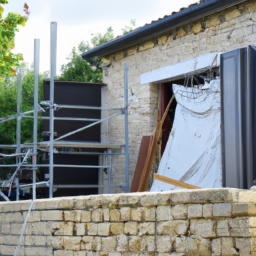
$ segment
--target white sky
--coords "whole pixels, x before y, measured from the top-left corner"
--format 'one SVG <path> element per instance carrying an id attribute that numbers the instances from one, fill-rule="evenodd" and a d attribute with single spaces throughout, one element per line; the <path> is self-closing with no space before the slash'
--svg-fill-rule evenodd
<path id="1" fill-rule="evenodd" d="M 40 39 L 40 72 L 49 70 L 50 64 L 50 22 L 55 20 L 58 24 L 57 61 L 57 71 L 58 75 L 62 64 L 66 63 L 66 59 L 74 46 L 83 40 L 88 42 L 92 38 L 91 34 L 99 32 L 104 33 L 109 26 L 112 26 L 115 36 L 123 34 L 121 29 L 130 24 L 130 19 L 136 19 L 136 26 L 142 26 L 145 24 L 178 10 L 192 3 L 196 2 L 196 0 L 131 0 L 127 1 L 121 0 L 101 0 L 95 1 L 89 0 L 9 0 L 9 4 L 4 5 L 5 10 L 4 15 L 8 12 L 14 12 L 23 13 L 23 6 L 25 1 L 30 7 L 30 17 L 25 27 L 20 27 L 20 32 L 17 33 L 15 39 L 15 48 L 12 52 L 23 53 L 24 61 L 28 63 L 33 63 L 34 39 Z"/>

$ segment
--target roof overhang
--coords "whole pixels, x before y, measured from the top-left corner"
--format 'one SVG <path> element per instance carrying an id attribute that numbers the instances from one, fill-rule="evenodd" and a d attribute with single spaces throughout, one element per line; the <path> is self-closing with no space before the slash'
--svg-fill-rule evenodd
<path id="1" fill-rule="evenodd" d="M 154 22 L 150 24 L 110 41 L 92 49 L 82 54 L 82 57 L 86 60 L 96 56 L 106 56 L 111 54 L 133 46 L 150 40 L 154 38 L 162 35 L 167 32 L 171 30 L 190 23 L 195 21 L 206 16 L 210 15 L 223 10 L 227 8 L 246 1 L 248 0 L 208 0 L 200 4 L 191 6 L 172 15 Z"/>
<path id="2" fill-rule="evenodd" d="M 148 72 L 141 74 L 140 79 L 140 83 L 142 84 L 153 83 L 161 83 L 169 81 L 173 81 L 186 76 L 192 75 L 196 73 L 201 73 L 207 70 L 212 69 L 219 66 L 220 64 L 220 56 L 221 52 L 213 52 L 215 53 L 210 53 L 191 59 L 172 65 L 161 68 Z"/>

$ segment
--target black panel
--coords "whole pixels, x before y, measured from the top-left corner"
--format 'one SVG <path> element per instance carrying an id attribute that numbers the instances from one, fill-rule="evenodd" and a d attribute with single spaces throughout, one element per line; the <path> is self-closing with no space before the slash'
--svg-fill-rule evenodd
<path id="1" fill-rule="evenodd" d="M 81 83 L 71 82 L 62 82 L 56 81 L 55 84 L 54 96 L 56 105 L 57 104 L 74 105 L 101 106 L 101 88 L 102 84 Z M 70 109 L 65 108 L 54 112 L 55 117 L 73 117 L 101 119 L 101 110 Z M 80 132 L 65 138 L 65 140 L 80 141 L 87 141 L 100 142 L 100 124 L 99 124 Z M 57 132 L 57 138 L 67 133 L 75 130 L 92 123 L 93 122 L 75 121 L 67 121 L 55 120 L 54 125 L 54 131 Z M 44 81 L 44 100 L 49 100 L 49 81 Z M 49 131 L 49 121 L 44 119 L 43 126 L 43 131 Z M 44 112 L 44 116 L 49 116 L 49 111 Z M 43 139 L 48 141 L 48 136 Z"/>
<path id="2" fill-rule="evenodd" d="M 223 180 L 223 187 L 244 188 L 248 188 L 251 186 L 253 179 L 253 172 L 255 172 L 255 161 L 256 161 L 254 148 L 256 137 L 255 131 L 256 127 L 255 120 L 256 119 L 255 106 L 256 93 L 255 88 L 255 73 L 253 70 L 255 66 L 256 54 L 253 48 L 249 46 L 248 48 L 244 48 L 225 53 L 221 55 L 221 96 L 222 132 L 222 138 Z"/>
<path id="3" fill-rule="evenodd" d="M 97 84 L 73 82 L 67 82 L 55 81 L 54 87 L 54 103 L 66 105 L 83 105 L 101 107 L 101 87 L 104 84 Z M 68 168 L 54 167 L 54 173 L 53 184 L 56 185 L 98 185 L 98 168 Z M 99 166 L 99 160 L 97 155 L 86 155 L 64 154 L 54 154 L 54 164 L 73 165 L 88 165 Z M 101 110 L 72 109 L 64 108 L 54 112 L 55 117 L 71 117 L 86 118 L 101 119 Z M 100 124 L 97 125 L 68 137 L 64 140 L 100 142 Z M 58 137 L 92 123 L 93 122 L 75 121 L 60 121 L 55 120 L 54 125 L 54 131 L 57 132 L 57 137 Z M 98 194 L 98 188 L 58 188 L 53 194 L 54 197 L 65 196 L 71 196 L 95 194 Z M 44 81 L 44 100 L 49 100 L 49 81 Z M 43 131 L 49 131 L 49 120 L 43 120 Z M 41 176 L 44 177 L 44 174 L 49 172 L 48 168 L 41 168 Z M 48 197 L 48 189 L 44 189 L 44 197 Z M 49 116 L 49 111 L 45 111 L 44 116 Z M 49 136 L 45 136 L 43 140 L 49 140 Z M 50 163 L 47 158 L 43 163 Z M 48 153 L 44 154 L 48 158 Z"/>

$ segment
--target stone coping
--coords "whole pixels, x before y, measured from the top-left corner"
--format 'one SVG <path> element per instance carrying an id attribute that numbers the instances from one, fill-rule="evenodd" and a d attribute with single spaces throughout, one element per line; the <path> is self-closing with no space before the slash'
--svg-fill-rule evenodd
<path id="1" fill-rule="evenodd" d="M 109 208 L 118 208 L 128 206 L 138 207 L 143 206 L 141 207 L 164 205 L 211 203 L 256 203 L 256 191 L 228 188 L 217 188 L 215 189 L 206 189 L 184 190 L 179 190 L 164 192 L 144 192 L 138 193 L 116 194 L 108 194 L 72 197 L 66 197 L 47 199 L 35 199 L 32 210 L 34 211 L 39 210 L 48 210 L 55 209 L 53 210 L 64 209 L 86 209 Z M 22 211 L 27 211 L 32 200 L 25 200 L 27 201 L 3 202 L 0 203 L 0 213 Z"/>

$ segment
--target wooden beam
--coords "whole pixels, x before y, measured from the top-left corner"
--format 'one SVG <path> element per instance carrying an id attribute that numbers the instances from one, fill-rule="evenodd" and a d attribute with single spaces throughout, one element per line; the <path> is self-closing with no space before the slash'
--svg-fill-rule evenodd
<path id="1" fill-rule="evenodd" d="M 154 174 L 154 179 L 163 182 L 173 185 L 184 188 L 191 189 L 201 189 L 201 187 L 196 186 L 186 183 L 173 179 L 157 174 Z"/>

